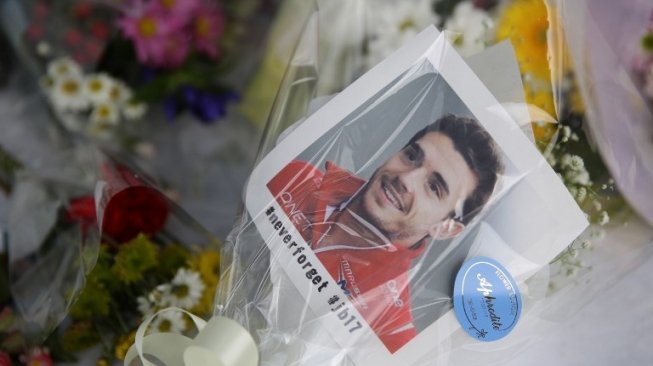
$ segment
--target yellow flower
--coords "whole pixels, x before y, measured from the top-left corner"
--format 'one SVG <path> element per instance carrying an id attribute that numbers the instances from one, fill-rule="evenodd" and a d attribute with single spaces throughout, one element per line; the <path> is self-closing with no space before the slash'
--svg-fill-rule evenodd
<path id="1" fill-rule="evenodd" d="M 109 364 L 108 360 L 104 358 L 101 358 L 96 361 L 96 366 L 109 366 Z"/>
<path id="2" fill-rule="evenodd" d="M 219 271 L 220 259 L 219 255 L 216 251 L 212 250 L 206 250 L 201 253 L 191 261 L 191 268 L 199 272 L 201 276 L 203 281 L 210 287 L 214 287 L 217 283 L 219 278 Z"/>
<path id="3" fill-rule="evenodd" d="M 158 249 L 155 244 L 151 242 L 147 236 L 143 234 L 139 234 L 138 236 L 129 242 L 122 245 L 115 257 L 115 261 L 110 271 L 119 278 L 123 283 L 128 284 L 140 281 L 143 277 L 143 273 L 157 265 L 157 255 Z"/>
<path id="4" fill-rule="evenodd" d="M 575 82 L 574 81 L 574 85 L 569 94 L 569 108 L 572 113 L 579 114 L 583 114 L 585 110 L 585 107 L 580 91 Z"/>
<path id="5" fill-rule="evenodd" d="M 541 109 L 555 118 L 556 114 L 552 90 L 548 88 L 533 88 L 528 85 L 525 85 L 525 92 L 526 102 L 531 105 L 533 105 Z"/>
<path id="6" fill-rule="evenodd" d="M 211 315 L 213 311 L 213 307 L 215 299 L 216 287 L 215 285 L 210 285 L 212 286 L 207 285 L 202 294 L 196 306 L 190 310 L 192 312 L 201 315 Z"/>
<path id="7" fill-rule="evenodd" d="M 134 344 L 135 340 L 136 331 L 133 331 L 125 335 L 120 336 L 116 342 L 114 352 L 114 356 L 119 360 L 123 360 L 125 357 L 130 347 Z"/>
<path id="8" fill-rule="evenodd" d="M 75 352 L 88 349 L 96 345 L 101 341 L 99 333 L 95 330 L 91 321 L 83 321 L 81 322 L 75 322 L 63 332 L 62 340 L 64 350 L 68 352 Z"/>
<path id="9" fill-rule="evenodd" d="M 498 40 L 510 39 L 515 49 L 516 56 L 523 74 L 539 79 L 548 80 L 550 76 L 549 62 L 547 56 L 548 48 L 547 35 L 550 25 L 549 11 L 543 0 L 515 0 L 506 7 L 498 22 L 496 35 Z"/>
<path id="10" fill-rule="evenodd" d="M 190 263 L 190 268 L 199 272 L 202 279 L 206 285 L 197 305 L 191 310 L 195 313 L 200 314 L 210 314 L 212 313 L 216 289 L 219 279 L 219 273 L 220 257 L 218 252 L 213 249 L 208 249 L 191 259 Z"/>
<path id="11" fill-rule="evenodd" d="M 70 314 L 72 318 L 80 320 L 89 320 L 99 316 L 105 316 L 109 314 L 110 310 L 111 296 L 103 284 L 95 279 L 94 277 L 89 276 L 89 279 L 86 285 L 79 295 L 78 300 L 70 307 Z"/>
<path id="12" fill-rule="evenodd" d="M 530 105 L 537 107 L 547 113 L 554 118 L 556 115 L 552 90 L 549 88 L 533 88 L 527 84 L 525 86 L 525 94 L 526 102 Z M 546 143 L 553 137 L 557 129 L 557 125 L 553 123 L 539 121 L 533 114 L 532 119 L 532 125 L 534 136 L 536 141 Z"/>

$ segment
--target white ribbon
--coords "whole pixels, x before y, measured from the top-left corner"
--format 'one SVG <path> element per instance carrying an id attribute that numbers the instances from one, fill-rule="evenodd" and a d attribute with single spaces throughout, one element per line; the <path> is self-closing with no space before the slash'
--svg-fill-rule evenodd
<path id="1" fill-rule="evenodd" d="M 259 359 L 258 351 L 255 343 L 249 332 L 236 322 L 224 317 L 212 317 L 208 322 L 182 309 L 171 307 L 162 310 L 146 318 L 137 330 L 134 344 L 130 348 L 124 360 L 124 366 L 129 366 L 137 356 L 140 360 L 143 366 L 158 366 L 146 359 L 144 355 L 151 355 L 166 366 L 257 366 Z M 180 311 L 190 316 L 199 332 L 194 339 L 179 334 L 169 333 L 156 333 L 145 336 L 145 333 L 152 321 L 159 315 L 169 311 Z"/>

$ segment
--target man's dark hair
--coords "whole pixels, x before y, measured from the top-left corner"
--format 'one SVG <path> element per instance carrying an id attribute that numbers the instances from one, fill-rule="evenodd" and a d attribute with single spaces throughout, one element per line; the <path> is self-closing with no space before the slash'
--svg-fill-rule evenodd
<path id="1" fill-rule="evenodd" d="M 479 123 L 476 119 L 449 114 L 442 117 L 418 132 L 412 137 L 407 146 L 414 143 L 428 133 L 437 132 L 449 137 L 452 141 L 456 150 L 460 153 L 477 179 L 477 185 L 473 192 L 464 200 L 461 217 L 456 217 L 455 211 L 449 215 L 464 224 L 469 223 L 482 209 L 489 199 L 494 189 L 498 176 L 504 169 L 496 144 L 490 135 Z"/>

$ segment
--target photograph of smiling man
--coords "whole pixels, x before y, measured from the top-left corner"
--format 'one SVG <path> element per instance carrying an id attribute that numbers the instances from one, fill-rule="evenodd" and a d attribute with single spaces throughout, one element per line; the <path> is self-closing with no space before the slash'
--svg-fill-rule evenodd
<path id="1" fill-rule="evenodd" d="M 448 114 L 417 132 L 404 146 L 376 169 L 369 180 L 362 179 L 330 162 L 326 162 L 324 171 L 306 162 L 295 160 L 282 169 L 267 185 L 279 204 L 320 260 L 390 352 L 394 353 L 417 334 L 412 315 L 409 272 L 414 261 L 422 255 L 428 246 L 459 235 L 489 200 L 503 167 L 500 155 L 494 141 L 475 119 Z"/>

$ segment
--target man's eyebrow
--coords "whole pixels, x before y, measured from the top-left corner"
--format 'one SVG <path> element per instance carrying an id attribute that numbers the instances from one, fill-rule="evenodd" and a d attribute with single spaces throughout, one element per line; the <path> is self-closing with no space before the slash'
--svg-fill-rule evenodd
<path id="1" fill-rule="evenodd" d="M 437 172 L 433 172 L 433 176 L 438 185 L 445 191 L 446 195 L 449 195 L 450 192 L 447 184 L 441 174 Z"/>
<path id="2" fill-rule="evenodd" d="M 424 159 L 425 154 L 424 151 L 419 144 L 415 141 L 410 144 L 411 149 L 412 148 L 413 148 L 416 155 L 416 161 L 422 162 Z"/>

